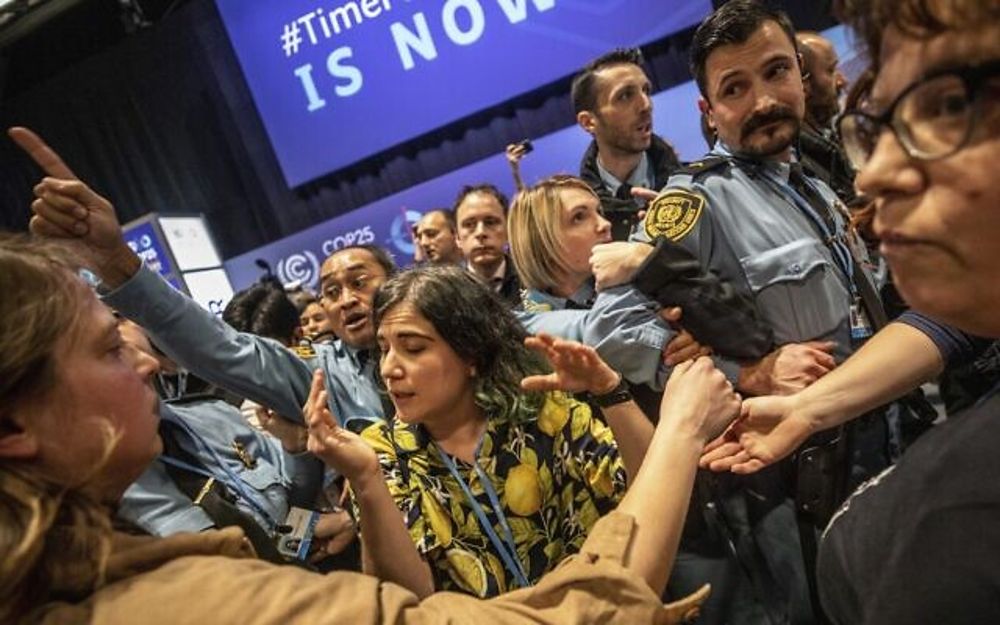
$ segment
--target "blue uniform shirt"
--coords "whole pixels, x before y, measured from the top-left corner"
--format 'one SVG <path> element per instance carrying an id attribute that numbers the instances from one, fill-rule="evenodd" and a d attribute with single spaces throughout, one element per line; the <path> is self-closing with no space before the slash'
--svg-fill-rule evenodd
<path id="1" fill-rule="evenodd" d="M 658 315 L 659 305 L 629 285 L 618 286 L 601 292 L 594 297 L 593 285 L 587 284 L 567 299 L 534 290 L 526 291 L 523 310 L 514 312 L 530 334 L 542 332 L 566 339 L 575 340 L 594 347 L 601 357 L 627 380 L 635 384 L 646 384 L 659 390 L 664 385 L 670 371 L 663 365 L 663 350 L 676 333 Z"/>
<path id="2" fill-rule="evenodd" d="M 773 329 L 777 345 L 814 340 L 836 341 L 835 356 L 839 362 L 852 353 L 850 311 L 854 298 L 851 280 L 816 230 L 815 224 L 791 198 L 786 187 L 791 164 L 768 161 L 751 161 L 733 157 L 720 145 L 704 162 L 708 164 L 702 173 L 694 165 L 673 176 L 632 237 L 647 242 L 659 234 L 690 250 L 704 266 L 754 298 L 762 319 Z M 834 193 L 821 181 L 811 180 L 815 190 L 828 201 L 837 236 L 851 242 L 856 254 L 863 253 L 853 236 L 847 233 L 846 217 Z"/>
<path id="3" fill-rule="evenodd" d="M 292 504 L 308 506 L 317 496 L 322 480 L 322 465 L 308 454 L 292 455 L 286 453 L 275 439 L 252 428 L 236 408 L 219 399 L 207 398 L 179 404 L 161 403 L 161 418 L 166 421 L 181 422 L 196 435 L 198 442 L 186 436 L 179 436 L 175 442 L 187 453 L 199 459 L 200 467 L 212 474 L 236 496 L 236 505 L 267 531 L 271 531 L 276 523 L 283 523 Z M 158 458 L 125 492 L 118 508 L 119 516 L 153 535 L 165 536 L 184 531 L 201 531 L 214 526 L 209 516 L 175 485 L 162 459 Z M 255 506 L 241 496 L 239 490 L 230 486 L 231 476 L 238 478 L 244 491 L 254 498 Z M 234 443 L 238 443 L 248 456 L 253 459 L 253 468 L 247 467 L 235 451 Z"/>
<path id="4" fill-rule="evenodd" d="M 324 372 L 332 413 L 344 422 L 355 419 L 373 420 L 385 417 L 376 379 L 378 362 L 339 341 L 328 344 L 312 344 L 313 353 L 304 359 L 276 341 L 239 332 L 173 288 L 144 266 L 124 284 L 103 298 L 106 303 L 145 328 L 152 338 L 174 361 L 213 384 L 268 407 L 290 419 L 302 421 L 301 408 L 308 396 L 312 372 L 317 367 Z M 593 345 L 607 362 L 632 382 L 643 383 L 666 379 L 658 372 L 663 349 L 673 333 L 655 313 L 659 306 L 630 287 L 615 287 L 599 294 L 590 310 L 522 311 L 514 313 L 529 333 L 543 332 Z"/>
<path id="5" fill-rule="evenodd" d="M 383 418 L 383 408 L 375 381 L 376 364 L 339 340 L 328 344 L 313 344 L 313 355 L 303 358 L 276 341 L 237 331 L 161 280 L 158 275 L 143 267 L 130 280 L 103 298 L 106 303 L 143 327 L 171 359 L 215 385 L 270 408 L 290 420 L 302 421 L 302 407 L 308 397 L 313 370 L 319 367 L 324 373 L 332 413 L 343 422 L 357 418 L 370 420 Z"/>

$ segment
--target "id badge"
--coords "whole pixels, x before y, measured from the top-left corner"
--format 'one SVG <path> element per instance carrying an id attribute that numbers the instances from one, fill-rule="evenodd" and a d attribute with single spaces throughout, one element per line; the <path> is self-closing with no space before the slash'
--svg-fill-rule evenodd
<path id="1" fill-rule="evenodd" d="M 279 535 L 277 539 L 278 551 L 283 555 L 290 558 L 305 560 L 309 552 L 314 533 L 315 527 L 319 518 L 319 512 L 296 507 L 291 507 L 282 529 L 288 530 Z"/>
<path id="2" fill-rule="evenodd" d="M 851 337 L 854 341 L 864 340 L 870 337 L 874 334 L 873 328 L 866 312 L 859 299 L 855 299 L 851 306 L 850 311 Z"/>

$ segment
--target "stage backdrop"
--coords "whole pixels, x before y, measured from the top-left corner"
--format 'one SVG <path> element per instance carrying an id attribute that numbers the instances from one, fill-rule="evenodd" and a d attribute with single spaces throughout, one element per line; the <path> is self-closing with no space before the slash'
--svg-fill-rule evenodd
<path id="1" fill-rule="evenodd" d="M 437 207 L 450 207 L 461 185 L 486 181 L 496 183 L 507 193 L 513 193 L 513 181 L 505 158 L 501 153 L 420 184 L 298 233 L 226 261 L 225 267 L 236 289 L 247 287 L 261 275 L 261 268 L 254 263 L 259 259 L 268 263 L 284 283 L 299 280 L 314 289 L 318 288 L 319 265 L 331 252 L 352 243 L 370 243 L 382 246 L 391 252 L 400 265 L 411 264 L 414 250 L 410 227 L 425 212 Z M 684 161 L 696 160 L 706 152 L 706 146 L 700 132 L 700 119 L 696 103 L 699 95 L 695 83 L 690 81 L 656 94 L 653 98 L 655 132 L 669 139 Z M 531 184 L 541 178 L 559 172 L 577 174 L 580 158 L 591 138 L 575 125 L 542 137 L 532 137 L 535 150 L 522 161 L 521 169 L 525 184 Z M 822 32 L 834 43 L 841 60 L 841 65 L 851 80 L 856 78 L 862 64 L 845 29 L 839 26 Z"/>
<path id="2" fill-rule="evenodd" d="M 666 3 L 662 0 L 355 0 L 320 3 L 313 0 L 215 0 L 287 183 L 296 186 L 575 72 L 589 60 L 613 48 L 645 44 L 694 25 L 711 11 L 711 0 L 688 0 Z"/>
<path id="3" fill-rule="evenodd" d="M 410 264 L 414 251 L 410 228 L 424 212 L 439 207 L 450 207 L 461 187 L 466 184 L 489 182 L 496 184 L 509 194 L 513 192 L 513 181 L 505 155 L 499 154 L 425 182 L 293 235 L 226 261 L 225 267 L 235 288 L 245 288 L 262 274 L 257 259 L 266 261 L 284 283 L 300 280 L 315 290 L 318 285 L 319 264 L 332 252 L 349 244 L 370 243 L 385 247 L 401 265 Z M 696 86 L 691 81 L 654 95 L 654 128 L 673 141 L 683 160 L 692 160 L 705 153 L 705 144 L 700 134 Z M 521 168 L 524 181 L 529 184 L 554 173 L 578 173 L 580 159 L 591 138 L 576 125 L 539 138 L 532 138 L 535 150 L 523 159 Z"/>

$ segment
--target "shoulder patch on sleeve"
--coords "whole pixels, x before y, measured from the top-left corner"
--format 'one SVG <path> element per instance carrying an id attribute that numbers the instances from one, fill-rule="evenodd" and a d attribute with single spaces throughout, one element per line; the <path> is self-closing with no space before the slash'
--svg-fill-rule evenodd
<path id="1" fill-rule="evenodd" d="M 316 351 L 310 342 L 306 341 L 302 341 L 291 349 L 302 359 L 311 359 L 316 357 Z"/>
<path id="2" fill-rule="evenodd" d="M 661 236 L 671 241 L 678 241 L 685 237 L 699 220 L 703 211 L 705 200 L 701 195 L 686 190 L 670 189 L 658 196 L 651 204 L 645 219 L 645 233 L 651 240 Z"/>
<path id="3" fill-rule="evenodd" d="M 522 302 L 521 303 L 522 311 L 530 313 L 540 313 L 549 312 L 553 310 L 552 304 L 538 299 L 536 295 L 533 291 L 524 289 L 521 293 Z"/>

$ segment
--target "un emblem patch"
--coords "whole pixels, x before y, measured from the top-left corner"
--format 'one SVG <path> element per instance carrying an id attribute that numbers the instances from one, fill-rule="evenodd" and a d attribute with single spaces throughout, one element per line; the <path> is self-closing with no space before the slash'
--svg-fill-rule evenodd
<path id="1" fill-rule="evenodd" d="M 697 194 L 686 191 L 673 189 L 667 191 L 656 198 L 650 206 L 645 219 L 645 233 L 651 239 L 662 236 L 672 241 L 679 241 L 690 232 L 701 216 L 705 201 L 703 197 Z"/>

